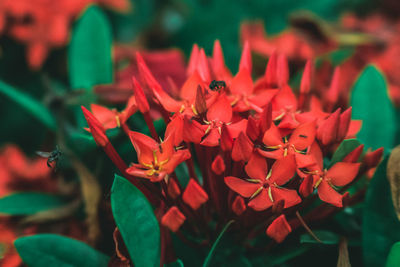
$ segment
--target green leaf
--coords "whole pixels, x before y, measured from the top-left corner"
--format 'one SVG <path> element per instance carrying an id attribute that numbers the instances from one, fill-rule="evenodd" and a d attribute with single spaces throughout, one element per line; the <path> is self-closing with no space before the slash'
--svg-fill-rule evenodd
<path id="1" fill-rule="evenodd" d="M 365 205 L 363 213 L 362 235 L 363 247 L 363 253 L 364 263 L 366 267 L 373 266 L 384 266 L 389 251 L 394 243 L 400 240 L 400 223 L 395 213 L 392 201 L 389 183 L 387 179 L 386 170 L 388 158 L 387 156 L 379 165 L 368 187 L 365 200 Z"/>
<path id="2" fill-rule="evenodd" d="M 375 149 L 383 146 L 387 152 L 393 147 L 396 131 L 396 120 L 394 108 L 388 96 L 387 85 L 381 73 L 373 66 L 367 66 L 358 79 L 352 91 L 351 97 L 352 115 L 353 119 L 360 119 L 363 121 L 362 128 L 356 137 L 368 148 L 371 147 Z"/>
<path id="3" fill-rule="evenodd" d="M 56 123 L 55 119 L 48 109 L 42 104 L 19 89 L 15 88 L 8 84 L 0 81 L 0 93 L 4 95 L 12 100 L 18 104 L 41 122 L 47 127 L 52 130 L 56 130 Z M 11 116 L 13 114 L 8 114 Z"/>
<path id="4" fill-rule="evenodd" d="M 53 234 L 40 234 L 32 236 L 22 237 L 15 240 L 14 244 L 18 252 L 25 264 L 31 267 L 51 267 L 55 266 L 62 267 L 88 267 L 93 266 L 106 267 L 108 264 L 109 258 L 86 244 L 77 240 Z"/>
<path id="5" fill-rule="evenodd" d="M 72 88 L 76 89 L 81 88 L 91 89 L 92 85 L 108 83 L 112 82 L 113 74 L 111 53 L 112 51 L 112 35 L 111 28 L 107 19 L 101 9 L 96 6 L 90 6 L 79 20 L 74 28 L 68 53 L 70 83 Z"/>
<path id="6" fill-rule="evenodd" d="M 138 189 L 125 179 L 116 175 L 111 191 L 111 205 L 114 218 L 133 262 L 136 267 L 155 267 L 160 265 L 160 232 L 159 225 L 152 208 L 150 204 L 142 193 Z"/>
<path id="7" fill-rule="evenodd" d="M 400 242 L 396 242 L 392 247 L 389 253 L 389 255 L 386 262 L 386 267 L 395 267 L 399 266 L 400 262 Z"/>
<path id="8" fill-rule="evenodd" d="M 210 266 L 211 263 L 217 247 L 221 240 L 224 234 L 228 229 L 234 222 L 234 220 L 232 220 L 228 222 L 222 230 L 213 244 L 203 264 L 203 267 L 207 267 Z"/>
<path id="9" fill-rule="evenodd" d="M 66 202 L 61 198 L 59 196 L 41 193 L 31 192 L 23 192 L 19 193 L 15 193 L 4 197 L 0 199 L 0 214 L 11 215 L 13 216 L 30 215 L 43 211 L 58 208 L 66 204 Z"/>
<path id="10" fill-rule="evenodd" d="M 179 259 L 178 258 L 175 262 L 163 265 L 165 266 L 163 267 L 184 267 L 184 266 L 183 262 Z"/>
<path id="11" fill-rule="evenodd" d="M 321 240 L 323 244 L 330 245 L 332 245 L 339 244 L 340 238 L 338 235 L 332 232 L 328 231 L 321 230 L 317 230 L 312 232 Z M 300 243 L 304 244 L 305 243 L 312 243 L 321 244 L 310 235 L 309 233 L 301 235 L 300 239 Z"/>
<path id="12" fill-rule="evenodd" d="M 338 162 L 342 161 L 344 158 L 346 156 L 361 144 L 361 142 L 356 139 L 347 139 L 343 141 L 336 150 L 332 157 L 331 164 L 331 166 Z"/>

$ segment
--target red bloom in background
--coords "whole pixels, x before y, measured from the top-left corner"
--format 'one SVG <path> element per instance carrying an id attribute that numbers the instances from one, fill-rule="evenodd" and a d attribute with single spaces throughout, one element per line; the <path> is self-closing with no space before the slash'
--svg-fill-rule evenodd
<path id="1" fill-rule="evenodd" d="M 174 141 L 171 136 L 167 136 L 165 140 L 159 144 L 153 139 L 143 134 L 132 131 L 129 134 L 132 143 L 137 153 L 139 164 L 132 164 L 126 171 L 130 174 L 135 176 L 149 179 L 154 182 L 161 181 L 168 174 L 172 173 L 177 166 L 184 161 L 190 158 L 190 152 L 186 149 L 178 150 L 176 151 L 174 147 Z"/>
<path id="2" fill-rule="evenodd" d="M 276 202 L 284 200 L 284 208 L 288 208 L 298 204 L 302 201 L 295 190 L 288 189 L 281 187 L 285 184 L 292 178 L 295 173 L 295 160 L 293 155 L 288 155 L 288 156 L 277 160 L 268 172 L 267 161 L 259 155 L 254 153 L 245 168 L 246 172 L 251 179 L 242 179 L 231 176 L 225 177 L 225 182 L 233 191 L 246 198 L 250 198 L 248 205 L 256 211 L 262 211 L 272 206 Z"/>

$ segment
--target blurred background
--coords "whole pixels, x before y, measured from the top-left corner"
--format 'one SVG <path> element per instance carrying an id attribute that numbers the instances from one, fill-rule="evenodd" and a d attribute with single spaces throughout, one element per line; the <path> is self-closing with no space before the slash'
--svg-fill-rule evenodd
<path id="1" fill-rule="evenodd" d="M 93 139 L 83 128 L 87 126 L 80 108 L 81 104 L 87 107 L 92 103 L 100 103 L 121 110 L 132 93 L 130 76 L 138 74 L 134 53 L 140 51 L 153 73 L 166 89 L 173 93 L 174 87 L 182 85 L 186 78 L 185 69 L 194 44 L 204 48 L 207 55 L 211 55 L 215 39 L 220 40 L 226 63 L 232 73 L 236 73 L 244 41 L 249 41 L 252 52 L 255 77 L 263 73 L 269 57 L 274 51 L 284 53 L 289 58 L 291 85 L 298 88 L 305 62 L 312 57 L 319 75 L 315 86 L 328 86 L 335 66 L 342 65 L 342 87 L 350 90 L 362 69 L 369 63 L 375 63 L 386 76 L 390 98 L 394 106 L 400 106 L 400 19 L 400 2 L 395 0 L 283 0 L 279 1 L 257 0 L 54 0 L 0 0 L 0 112 L 1 116 L 0 147 L 0 197 L 25 190 L 53 194 L 39 196 L 21 195 L 0 204 L 0 212 L 13 217 L 0 217 L 0 249 L 0 261 L 6 266 L 18 266 L 22 263 L 10 247 L 16 236 L 45 231 L 64 234 L 96 245 L 102 251 L 113 251 L 113 222 L 107 198 L 115 169 L 104 153 L 96 145 Z M 129 162 L 135 159 L 132 146 L 116 128 L 108 132 L 121 155 Z M 142 119 L 137 113 L 130 121 L 131 130 L 147 131 Z M 352 261 L 361 265 L 361 248 L 352 248 Z M 361 210 L 354 209 L 359 216 L 355 218 L 355 235 L 360 235 L 359 221 Z M 100 209 L 90 216 L 87 208 L 99 205 Z M 336 249 L 325 255 L 336 261 Z M 156 129 L 162 131 L 165 126 L 160 120 Z M 39 213 L 49 209 L 57 209 L 51 214 Z M 37 151 L 47 153 L 47 158 L 39 157 Z M 48 162 L 54 168 L 42 168 Z M 82 205 L 83 201 L 86 207 L 87 218 Z M 344 95 L 342 101 L 347 102 L 349 98 Z"/>

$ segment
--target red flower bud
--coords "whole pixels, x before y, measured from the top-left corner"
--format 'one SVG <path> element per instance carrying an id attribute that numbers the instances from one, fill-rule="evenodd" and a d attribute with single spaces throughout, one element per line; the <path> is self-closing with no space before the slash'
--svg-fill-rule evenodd
<path id="1" fill-rule="evenodd" d="M 249 159 L 252 153 L 253 149 L 253 144 L 249 138 L 242 132 L 241 131 L 237 139 L 235 140 L 232 151 L 232 159 L 235 161 L 243 161 L 247 162 Z"/>
<path id="2" fill-rule="evenodd" d="M 279 243 L 283 242 L 286 237 L 292 230 L 289 224 L 286 219 L 285 215 L 281 215 L 272 222 L 268 227 L 266 231 L 266 234 L 277 242 Z"/>
<path id="3" fill-rule="evenodd" d="M 173 232 L 177 232 L 186 219 L 186 218 L 177 207 L 173 206 L 165 213 L 161 220 L 161 224 L 166 227 L 170 229 Z"/>
<path id="4" fill-rule="evenodd" d="M 340 91 L 340 78 L 341 74 L 340 69 L 339 67 L 336 67 L 334 71 L 330 87 L 325 96 L 326 99 L 329 104 L 328 108 L 331 110 L 337 102 L 339 97 Z"/>
<path id="5" fill-rule="evenodd" d="M 361 144 L 347 155 L 346 155 L 342 161 L 343 162 L 355 163 L 358 162 L 359 158 L 363 151 L 365 145 Z"/>
<path id="6" fill-rule="evenodd" d="M 281 87 L 287 85 L 289 78 L 289 71 L 287 59 L 285 55 L 284 54 L 280 54 L 278 57 L 277 66 L 277 78 L 278 86 Z"/>
<path id="7" fill-rule="evenodd" d="M 83 106 L 81 106 L 83 113 L 88 124 L 93 137 L 95 141 L 98 146 L 105 147 L 109 142 L 109 140 L 105 133 L 105 130 L 99 121 L 94 117 L 92 113 Z"/>
<path id="8" fill-rule="evenodd" d="M 196 95 L 195 101 L 195 105 L 194 106 L 197 113 L 196 115 L 198 114 L 202 114 L 206 112 L 207 110 L 207 106 L 205 97 L 202 89 L 200 85 L 198 85 Z"/>
<path id="9" fill-rule="evenodd" d="M 335 142 L 336 142 L 337 138 L 340 120 L 340 108 L 339 108 L 327 118 L 323 121 L 320 124 L 317 130 L 317 138 L 321 143 L 321 144 L 326 146 Z"/>
<path id="10" fill-rule="evenodd" d="M 307 94 L 309 93 L 311 89 L 312 79 L 312 74 L 313 64 L 312 60 L 308 60 L 306 63 L 303 73 L 300 86 L 300 94 Z"/>
<path id="11" fill-rule="evenodd" d="M 268 61 L 268 62 L 265 74 L 265 78 L 267 87 L 274 88 L 276 88 L 278 84 L 277 73 L 277 55 L 275 51 L 270 57 Z"/>
<path id="12" fill-rule="evenodd" d="M 351 107 L 347 109 L 340 115 L 339 130 L 338 128 L 337 140 L 336 138 L 337 142 L 343 141 L 342 140 L 346 137 L 349 127 L 350 127 L 352 108 Z"/>
<path id="13" fill-rule="evenodd" d="M 246 210 L 246 206 L 244 200 L 241 196 L 237 196 L 233 202 L 232 205 L 232 210 L 235 214 L 239 216 L 240 215 Z"/>
<path id="14" fill-rule="evenodd" d="M 150 109 L 149 104 L 144 93 L 142 88 L 138 82 L 135 77 L 132 77 L 133 87 L 134 94 L 136 102 L 136 104 L 138 107 L 141 113 L 145 113 L 149 112 Z"/>
<path id="15" fill-rule="evenodd" d="M 260 121 L 259 125 L 261 132 L 261 134 L 263 134 L 271 127 L 272 119 L 272 106 L 270 102 L 264 109 L 260 116 Z"/>
<path id="16" fill-rule="evenodd" d="M 384 149 L 382 148 L 380 148 L 374 151 L 368 151 L 364 157 L 363 161 L 368 168 L 372 168 L 376 167 L 379 163 L 381 161 Z"/>
<path id="17" fill-rule="evenodd" d="M 221 149 L 224 151 L 228 151 L 232 150 L 233 144 L 233 140 L 226 125 L 224 123 L 221 128 L 221 134 L 220 141 Z"/>
<path id="18" fill-rule="evenodd" d="M 250 74 L 252 70 L 252 62 L 250 46 L 248 41 L 245 41 L 240 61 L 239 67 L 239 71 L 241 71 L 243 69 L 247 69 Z"/>
<path id="19" fill-rule="evenodd" d="M 250 116 L 248 119 L 246 130 L 246 135 L 253 141 L 257 140 L 260 135 L 260 129 L 257 120 Z"/>
<path id="20" fill-rule="evenodd" d="M 219 175 L 220 175 L 224 172 L 226 167 L 223 158 L 219 155 L 217 155 L 214 160 L 211 166 L 212 171 L 216 174 Z"/>
<path id="21" fill-rule="evenodd" d="M 185 203 L 190 206 L 193 210 L 197 210 L 201 205 L 207 201 L 208 201 L 208 196 L 206 192 L 204 190 L 195 180 L 191 178 L 183 194 L 182 198 Z"/>

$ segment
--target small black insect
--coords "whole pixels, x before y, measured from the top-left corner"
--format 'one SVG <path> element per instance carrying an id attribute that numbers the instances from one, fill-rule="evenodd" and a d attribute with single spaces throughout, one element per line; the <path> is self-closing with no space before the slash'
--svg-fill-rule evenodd
<path id="1" fill-rule="evenodd" d="M 218 81 L 214 80 L 210 83 L 209 88 L 213 91 L 220 91 L 220 90 L 225 88 L 226 87 L 226 83 L 223 81 Z"/>
<path id="2" fill-rule="evenodd" d="M 299 137 L 306 138 L 308 137 L 305 135 L 301 135 L 300 133 Z"/>
<path id="3" fill-rule="evenodd" d="M 47 161 L 47 165 L 50 169 L 53 166 L 52 163 L 55 162 L 55 166 L 57 166 L 58 161 L 60 158 L 62 154 L 62 153 L 58 146 L 56 146 L 56 149 L 50 152 L 37 151 L 36 154 L 40 156 L 48 159 Z"/>

